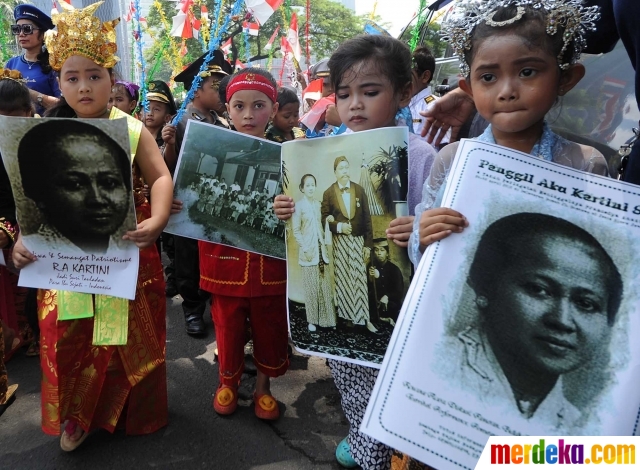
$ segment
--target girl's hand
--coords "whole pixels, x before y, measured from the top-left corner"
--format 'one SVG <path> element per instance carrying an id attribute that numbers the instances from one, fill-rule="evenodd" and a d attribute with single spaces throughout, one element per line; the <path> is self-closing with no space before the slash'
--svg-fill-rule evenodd
<path id="1" fill-rule="evenodd" d="M 124 240 L 129 240 L 135 243 L 138 248 L 146 248 L 154 244 L 161 233 L 164 227 L 159 221 L 157 217 L 152 217 L 143 221 L 137 225 L 137 229 L 134 231 L 127 231 L 123 237 Z"/>
<path id="2" fill-rule="evenodd" d="M 274 200 L 273 206 L 274 212 L 279 220 L 288 220 L 292 215 L 295 210 L 295 204 L 292 198 L 288 196 L 282 195 L 277 195 Z"/>
<path id="3" fill-rule="evenodd" d="M 176 141 L 176 127 L 171 125 L 165 125 L 162 129 L 162 131 L 161 135 L 163 140 L 167 145 L 171 145 L 174 146 Z"/>
<path id="4" fill-rule="evenodd" d="M 22 269 L 23 268 L 32 262 L 36 261 L 37 259 L 23 244 L 21 235 L 19 235 L 14 245 L 12 253 L 12 258 L 14 266 L 18 269 Z"/>
<path id="5" fill-rule="evenodd" d="M 173 198 L 170 214 L 176 214 L 182 211 L 183 206 L 183 202 L 179 200 Z"/>
<path id="6" fill-rule="evenodd" d="M 389 227 L 385 232 L 388 239 L 392 239 L 393 243 L 400 247 L 407 247 L 409 238 L 413 230 L 414 216 L 403 216 L 395 219 L 390 222 Z"/>
<path id="7" fill-rule="evenodd" d="M 443 239 L 447 237 L 452 233 L 461 233 L 469 224 L 466 218 L 460 213 L 448 208 L 438 208 L 434 209 L 430 209 L 422 213 L 419 225 L 419 242 L 421 247 L 425 247 L 435 242 Z"/>

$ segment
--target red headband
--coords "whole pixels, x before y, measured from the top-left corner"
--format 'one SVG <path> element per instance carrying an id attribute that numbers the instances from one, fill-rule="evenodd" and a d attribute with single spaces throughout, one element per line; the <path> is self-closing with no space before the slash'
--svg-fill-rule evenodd
<path id="1" fill-rule="evenodd" d="M 232 78 L 226 89 L 227 99 L 229 103 L 234 93 L 244 90 L 254 90 L 264 93 L 274 104 L 277 100 L 277 90 L 267 78 L 261 75 L 249 72 L 240 74 Z"/>

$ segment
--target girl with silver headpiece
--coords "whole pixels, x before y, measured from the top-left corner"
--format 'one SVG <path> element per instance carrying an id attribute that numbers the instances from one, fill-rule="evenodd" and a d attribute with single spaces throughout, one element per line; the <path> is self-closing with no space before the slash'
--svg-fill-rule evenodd
<path id="1" fill-rule="evenodd" d="M 491 124 L 477 140 L 493 143 L 534 155 L 540 158 L 577 169 L 602 175 L 608 174 L 606 161 L 600 152 L 591 147 L 571 142 L 552 132 L 544 120 L 547 112 L 582 79 L 585 73 L 585 67 L 577 62 L 584 45 L 584 34 L 593 27 L 599 15 L 597 7 L 584 7 L 581 0 L 489 0 L 481 3 L 469 1 L 459 3 L 451 20 L 443 25 L 443 33 L 450 43 L 459 59 L 463 78 L 459 85 L 472 99 L 480 115 Z M 458 145 L 454 143 L 442 149 L 434 162 L 430 175 L 424 185 L 422 202 L 417 206 L 413 233 L 410 240 L 409 255 L 417 266 L 425 247 L 454 233 L 462 232 L 468 223 L 465 217 L 457 211 L 440 207 L 446 178 L 453 163 Z"/>

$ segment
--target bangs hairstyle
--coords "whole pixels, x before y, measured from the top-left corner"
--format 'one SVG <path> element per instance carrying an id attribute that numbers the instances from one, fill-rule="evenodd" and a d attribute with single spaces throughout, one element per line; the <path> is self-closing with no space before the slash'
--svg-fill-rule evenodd
<path id="1" fill-rule="evenodd" d="M 519 8 L 524 8 L 525 13 L 521 19 L 512 24 L 501 27 L 492 27 L 483 22 L 477 25 L 471 36 L 471 48 L 465 52 L 465 60 L 470 68 L 480 45 L 488 38 L 494 36 L 511 34 L 520 37 L 529 49 L 542 49 L 557 59 L 563 47 L 565 29 L 563 25 L 559 25 L 555 35 L 549 35 L 546 31 L 548 12 L 541 8 L 536 8 L 526 5 Z M 517 5 L 512 5 L 498 8 L 493 18 L 494 21 L 507 21 L 517 16 Z M 561 60 L 558 64 L 568 62 L 575 49 L 575 40 L 572 40 L 567 46 Z"/>
<path id="2" fill-rule="evenodd" d="M 16 111 L 33 112 L 33 107 L 28 88 L 23 84 L 11 79 L 0 80 L 0 111 L 7 113 L 11 113 Z"/>
<path id="3" fill-rule="evenodd" d="M 277 102 L 281 111 L 285 105 L 292 104 L 296 104 L 299 108 L 300 104 L 300 101 L 295 91 L 292 88 L 284 86 L 286 87 L 281 87 L 278 91 Z"/>
<path id="4" fill-rule="evenodd" d="M 391 84 L 395 93 L 400 93 L 411 81 L 411 53 L 407 45 L 393 37 L 382 35 L 361 35 L 344 42 L 339 46 L 329 60 L 328 65 L 330 72 L 330 78 L 332 86 L 336 91 L 346 72 L 351 68 L 360 64 L 370 63 L 379 74 L 385 77 Z"/>
<path id="5" fill-rule="evenodd" d="M 68 104 L 65 98 L 61 95 L 55 105 L 44 112 L 44 117 L 72 118 L 77 117 L 75 110 Z M 110 77 L 113 77 L 113 69 L 107 69 Z"/>

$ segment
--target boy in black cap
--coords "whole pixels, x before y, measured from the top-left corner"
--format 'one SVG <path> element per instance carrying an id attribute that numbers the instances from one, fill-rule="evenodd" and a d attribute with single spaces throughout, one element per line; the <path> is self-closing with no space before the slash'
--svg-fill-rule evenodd
<path id="1" fill-rule="evenodd" d="M 177 112 L 176 105 L 169 87 L 166 83 L 160 80 L 149 81 L 147 96 L 149 104 L 149 110 L 144 113 L 144 122 L 145 126 L 155 138 L 159 148 L 162 149 L 165 143 L 162 137 L 162 128 L 169 123 L 171 119 Z"/>
<path id="2" fill-rule="evenodd" d="M 200 73 L 202 80 L 177 127 L 168 125 L 163 128 L 162 137 L 165 143 L 164 159 L 172 173 L 175 169 L 179 152 L 181 148 L 188 119 L 192 119 L 228 128 L 228 123 L 217 114 L 226 108 L 221 101 L 218 91 L 220 82 L 224 77 L 232 73 L 232 67 L 224 58 L 222 51 L 216 50 L 213 58 L 204 71 Z M 175 273 L 178 292 L 183 298 L 182 308 L 185 316 L 187 334 L 200 335 L 206 333 L 203 316 L 209 294 L 199 289 L 200 279 L 198 240 L 182 237 L 174 236 L 175 250 Z M 184 83 L 186 89 L 190 89 L 195 78 L 204 62 L 206 53 L 188 66 L 185 70 L 175 77 L 174 81 Z"/>

